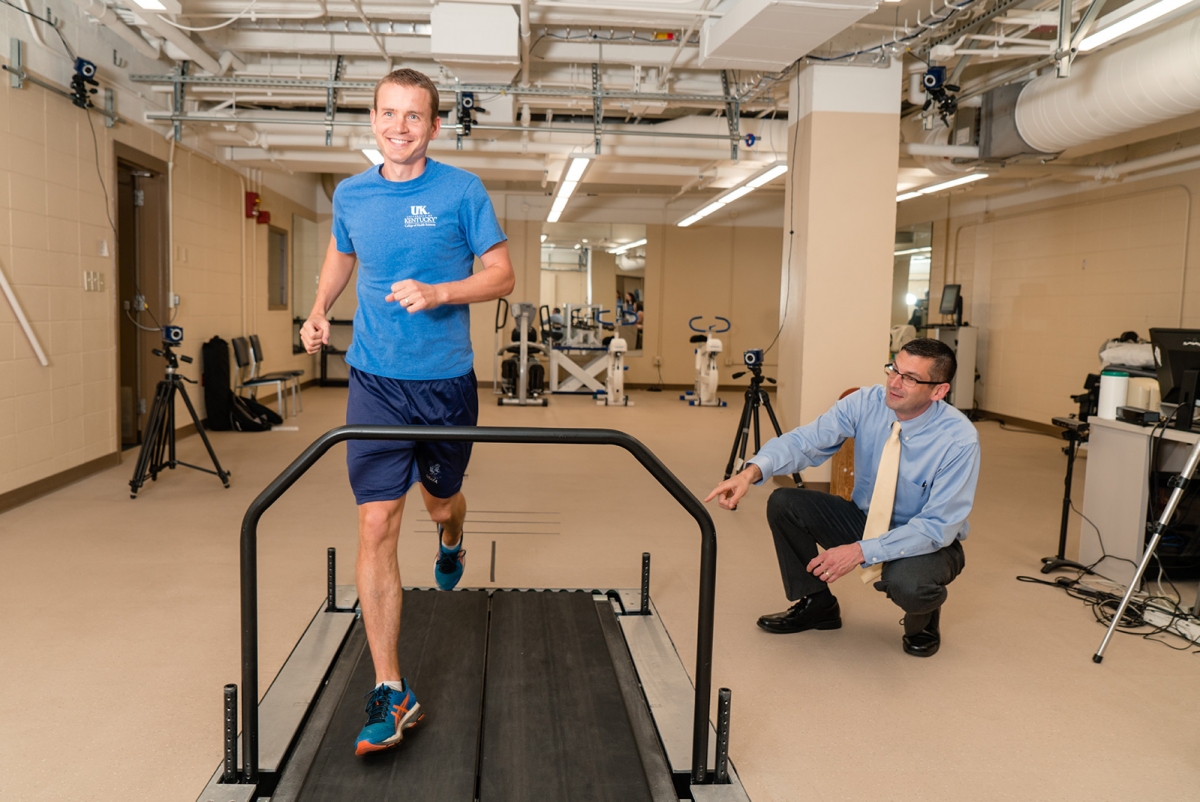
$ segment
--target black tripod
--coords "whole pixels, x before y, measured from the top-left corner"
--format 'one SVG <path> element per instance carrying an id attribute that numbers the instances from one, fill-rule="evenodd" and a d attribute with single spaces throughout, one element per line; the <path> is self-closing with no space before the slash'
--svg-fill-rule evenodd
<path id="1" fill-rule="evenodd" d="M 1063 569 L 1079 570 L 1089 574 L 1094 573 L 1088 567 L 1065 558 L 1065 550 L 1071 504 L 1071 496 L 1073 468 L 1079 444 L 1088 442 L 1089 424 L 1074 417 L 1065 418 L 1057 417 L 1052 419 L 1053 423 L 1064 428 L 1062 435 L 1068 444 L 1064 449 L 1068 459 L 1067 465 L 1058 550 L 1055 556 L 1042 558 L 1043 566 L 1040 572 L 1047 574 L 1053 571 Z"/>
<path id="2" fill-rule="evenodd" d="M 179 358 L 188 363 L 193 361 L 190 357 L 174 354 L 169 343 L 163 342 L 163 350 L 153 349 L 152 354 L 167 359 L 166 378 L 157 384 L 155 397 L 148 419 L 134 475 L 130 481 L 131 497 L 135 499 L 147 476 L 156 481 L 158 473 L 166 468 L 173 469 L 178 465 L 213 474 L 220 478 L 224 486 L 228 489 L 230 473 L 222 469 L 183 384 L 184 381 L 192 381 L 177 373 Z M 216 470 L 211 470 L 176 460 L 175 399 L 176 392 L 181 395 Z"/>
<path id="3" fill-rule="evenodd" d="M 774 384 L 776 380 L 762 375 L 761 365 L 747 365 L 752 375 L 751 383 L 745 392 L 745 399 L 740 421 L 731 452 L 730 458 L 725 470 L 724 478 L 728 480 L 734 471 L 735 464 L 744 465 L 749 441 L 751 422 L 753 426 L 755 454 L 761 447 L 759 413 L 759 406 L 765 407 L 777 437 L 783 433 L 766 392 L 761 386 L 764 381 Z M 791 474 L 798 488 L 804 486 L 799 474 L 795 472 Z M 743 371 L 732 375 L 733 380 L 741 378 L 747 372 Z"/>

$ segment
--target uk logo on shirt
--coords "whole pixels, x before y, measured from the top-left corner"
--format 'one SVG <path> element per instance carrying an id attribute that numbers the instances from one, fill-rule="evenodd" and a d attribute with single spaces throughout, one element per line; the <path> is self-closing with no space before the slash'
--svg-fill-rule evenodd
<path id="1" fill-rule="evenodd" d="M 435 227 L 437 218 L 427 212 L 426 206 L 422 205 L 412 205 L 410 208 L 410 215 L 405 218 L 404 223 L 406 228 L 421 227 Z"/>

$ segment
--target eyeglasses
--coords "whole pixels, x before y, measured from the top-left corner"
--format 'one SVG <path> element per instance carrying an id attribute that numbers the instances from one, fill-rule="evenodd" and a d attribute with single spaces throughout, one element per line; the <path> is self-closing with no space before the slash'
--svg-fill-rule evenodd
<path id="1" fill-rule="evenodd" d="M 884 366 L 889 376 L 893 375 L 898 376 L 905 387 L 910 389 L 918 385 L 928 385 L 932 386 L 946 383 L 937 381 L 927 381 L 921 380 L 910 374 L 902 373 L 898 371 L 894 363 L 889 363 Z"/>

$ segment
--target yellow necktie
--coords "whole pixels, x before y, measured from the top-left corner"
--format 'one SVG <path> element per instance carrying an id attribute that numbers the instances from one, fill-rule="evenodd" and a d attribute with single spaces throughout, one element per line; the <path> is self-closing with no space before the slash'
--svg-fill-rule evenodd
<path id="1" fill-rule="evenodd" d="M 862 539 L 876 538 L 889 531 L 899 468 L 901 445 L 900 437 L 901 425 L 899 421 L 895 421 L 892 426 L 891 433 L 883 448 L 877 471 L 871 501 Z M 863 583 L 870 583 L 878 580 L 882 573 L 882 563 L 877 563 L 861 569 L 861 578 Z"/>

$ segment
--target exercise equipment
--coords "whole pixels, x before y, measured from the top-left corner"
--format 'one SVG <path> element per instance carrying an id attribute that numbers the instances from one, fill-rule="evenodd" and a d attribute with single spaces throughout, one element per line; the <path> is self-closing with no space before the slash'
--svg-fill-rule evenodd
<path id="1" fill-rule="evenodd" d="M 537 343 L 537 332 L 532 323 L 537 308 L 531 303 L 515 303 L 510 306 L 514 325 L 512 339 L 515 344 L 498 349 L 497 358 L 508 355 L 500 364 L 500 390 L 503 395 L 497 399 L 498 405 L 529 405 L 548 406 L 548 400 L 542 396 L 545 391 L 544 370 L 536 355 L 540 353 L 549 353 L 549 349 Z M 497 332 L 504 327 L 506 320 L 501 320 L 500 306 L 498 303 L 497 318 Z M 504 315 L 507 319 L 510 307 L 502 297 Z"/>
<path id="2" fill-rule="evenodd" d="M 688 326 L 695 334 L 688 340 L 693 344 L 704 344 L 695 349 L 695 389 L 681 395 L 679 400 L 687 400 L 690 406 L 712 406 L 723 407 L 728 404 L 716 396 L 719 384 L 719 372 L 717 357 L 723 350 L 723 343 L 713 334 L 724 333 L 731 328 L 730 320 L 716 315 L 715 320 L 723 322 L 725 328 L 717 328 L 716 322 L 704 328 L 698 328 L 694 323 L 703 316 L 695 316 L 688 321 Z"/>
<path id="3" fill-rule="evenodd" d="M 491 801 L 517 799 L 676 802 L 681 798 L 718 802 L 748 800 L 728 756 L 729 693 L 721 689 L 717 737 L 709 724 L 716 569 L 716 532 L 709 512 L 654 454 L 632 436 L 613 430 L 419 426 L 391 427 L 358 425 L 332 429 L 312 444 L 250 504 L 241 527 L 241 687 L 225 686 L 225 759 L 199 797 L 200 802 L 373 799 Z M 399 655 L 428 715 L 397 749 L 357 758 L 352 743 L 364 720 L 361 696 L 375 681 L 353 587 L 335 585 L 335 556 L 329 549 L 325 600 L 259 703 L 257 529 L 264 513 L 333 446 L 350 439 L 542 444 L 613 445 L 626 449 L 696 521 L 702 533 L 694 688 L 649 597 L 650 555 L 643 554 L 641 587 L 598 591 L 471 589 L 453 591 L 407 590 Z M 236 734 L 240 696 L 242 733 Z"/>
<path id="4" fill-rule="evenodd" d="M 566 394 L 571 393 L 598 396 L 607 394 L 607 387 L 599 379 L 600 374 L 608 369 L 609 361 L 609 345 L 602 339 L 605 328 L 612 328 L 612 324 L 603 322 L 601 316 L 609 311 L 598 305 L 588 304 L 563 304 L 564 318 L 562 337 L 554 341 L 550 353 L 550 389 L 551 393 Z M 581 365 L 572 358 L 572 354 L 583 355 L 589 359 Z M 566 372 L 568 376 L 560 381 L 560 372 Z"/>
<path id="5" fill-rule="evenodd" d="M 626 340 L 619 336 L 614 325 L 614 334 L 608 340 L 607 363 L 606 367 L 605 390 L 603 397 L 597 400 L 597 405 L 614 406 L 633 406 L 632 402 L 625 393 L 624 386 L 624 373 L 627 368 L 624 363 L 624 357 L 628 349 Z"/>

